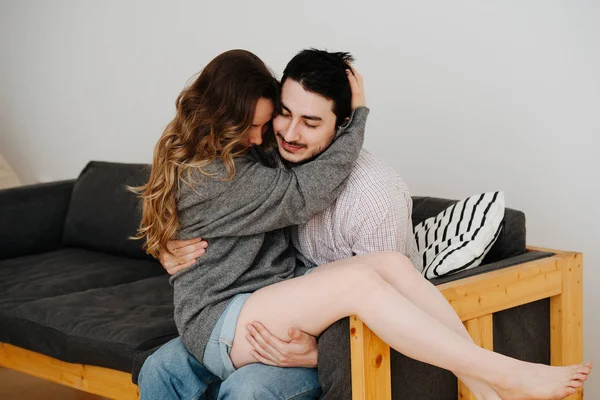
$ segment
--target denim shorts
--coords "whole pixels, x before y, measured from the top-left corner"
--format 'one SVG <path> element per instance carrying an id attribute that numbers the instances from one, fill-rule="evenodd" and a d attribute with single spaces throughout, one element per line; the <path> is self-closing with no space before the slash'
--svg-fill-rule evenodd
<path id="1" fill-rule="evenodd" d="M 231 360 L 230 355 L 238 319 L 243 306 L 251 294 L 249 293 L 242 293 L 234 296 L 225 309 L 219 318 L 213 330 L 205 348 L 203 362 L 204 366 L 221 379 L 224 380 L 236 370 Z"/>

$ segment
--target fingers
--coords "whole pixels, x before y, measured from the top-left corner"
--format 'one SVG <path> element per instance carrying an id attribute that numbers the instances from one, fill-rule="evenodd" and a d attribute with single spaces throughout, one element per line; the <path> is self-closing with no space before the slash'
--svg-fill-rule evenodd
<path id="1" fill-rule="evenodd" d="M 299 342 L 313 339 L 317 340 L 313 336 L 296 328 L 289 328 L 288 331 L 288 336 L 293 340 L 297 342 Z"/>
<path id="2" fill-rule="evenodd" d="M 165 269 L 171 276 L 182 270 L 191 267 L 197 260 L 197 259 L 205 254 L 208 243 L 199 238 L 195 239 L 187 240 L 179 240 L 169 241 L 167 248 L 174 254 L 161 253 L 158 258 Z"/>
<path id="3" fill-rule="evenodd" d="M 192 266 L 196 261 L 196 259 L 193 259 L 186 263 L 173 266 L 169 268 L 165 267 L 165 268 L 169 275 L 173 275 L 179 272 Z"/>
<path id="4" fill-rule="evenodd" d="M 280 356 L 285 350 L 285 346 L 287 343 L 272 335 L 262 324 L 258 322 L 254 322 L 248 326 L 248 330 L 253 336 L 263 347 L 267 348 L 267 347 L 275 349 L 274 355 Z"/>
<path id="5" fill-rule="evenodd" d="M 348 69 L 346 70 L 347 76 L 349 81 L 352 94 L 351 107 L 355 109 L 361 106 L 366 106 L 366 101 L 364 93 L 364 88 L 362 75 L 355 70 L 351 65 L 348 65 Z"/>
<path id="6" fill-rule="evenodd" d="M 360 88 L 361 87 L 363 86 L 363 78 L 361 74 L 351 65 L 349 63 L 348 68 L 349 66 L 350 71 L 356 80 L 356 82 Z"/>
<path id="7" fill-rule="evenodd" d="M 206 251 L 205 248 L 200 247 L 200 244 L 189 245 L 178 249 L 172 253 L 176 256 L 180 263 L 189 261 L 193 258 L 203 255 Z"/>
<path id="8" fill-rule="evenodd" d="M 199 238 L 198 239 L 194 239 L 182 241 L 170 241 L 167 246 L 167 247 L 174 255 L 164 254 L 159 255 L 159 259 L 165 268 L 170 268 L 180 264 L 187 264 L 192 261 L 205 254 L 208 243 Z"/>
<path id="9" fill-rule="evenodd" d="M 357 78 L 352 69 L 350 69 L 351 67 L 350 68 L 346 70 L 347 76 L 349 81 L 352 94 L 356 93 L 360 90 L 360 86 Z"/>
<path id="10" fill-rule="evenodd" d="M 269 359 L 266 358 L 260 355 L 257 351 L 251 350 L 250 352 L 251 356 L 259 362 L 267 365 L 276 366 L 276 367 L 279 366 Z"/>
<path id="11" fill-rule="evenodd" d="M 284 357 L 275 349 L 269 345 L 257 334 L 256 330 L 253 331 L 249 328 L 249 334 L 245 337 L 252 346 L 258 357 L 269 361 L 269 365 L 281 366 L 285 365 L 284 361 Z"/>
<path id="12" fill-rule="evenodd" d="M 288 336 L 293 340 L 297 340 L 301 338 L 302 334 L 300 330 L 293 328 L 289 328 L 288 331 Z"/>

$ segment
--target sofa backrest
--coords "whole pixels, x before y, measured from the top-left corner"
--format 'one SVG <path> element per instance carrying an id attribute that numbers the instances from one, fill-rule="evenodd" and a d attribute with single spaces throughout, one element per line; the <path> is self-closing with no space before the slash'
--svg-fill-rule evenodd
<path id="1" fill-rule="evenodd" d="M 484 259 L 482 264 L 486 264 L 502 260 L 522 254 L 526 252 L 526 225 L 525 216 L 523 212 L 517 210 L 506 208 L 501 234 Z M 457 202 L 457 200 L 452 200 L 429 197 L 413 197 L 413 225 L 416 225 L 428 218 L 436 215 L 441 212 L 446 208 Z"/>
<path id="2" fill-rule="evenodd" d="M 137 186 L 147 182 L 150 170 L 149 164 L 131 164 L 91 161 L 83 170 L 74 185 L 65 223 L 63 242 L 65 246 L 75 246 L 108 253 L 138 258 L 150 258 L 142 249 L 143 241 L 128 239 L 135 234 L 141 220 L 141 203 L 136 194 L 127 190 L 126 186 Z"/>
<path id="3" fill-rule="evenodd" d="M 125 186 L 138 186 L 148 181 L 150 166 L 146 164 L 132 164 L 92 161 L 84 169 L 75 183 L 66 219 L 63 240 L 65 245 L 85 248 L 114 254 L 140 258 L 150 258 L 142 249 L 142 241 L 128 239 L 135 234 L 141 219 L 141 203 L 135 194 L 127 190 Z M 505 259 L 525 253 L 526 249 L 526 237 L 525 216 L 523 212 L 506 208 L 503 230 L 498 239 L 484 260 L 485 264 Z M 416 225 L 426 219 L 437 214 L 457 201 L 430 197 L 413 197 L 413 224 Z"/>

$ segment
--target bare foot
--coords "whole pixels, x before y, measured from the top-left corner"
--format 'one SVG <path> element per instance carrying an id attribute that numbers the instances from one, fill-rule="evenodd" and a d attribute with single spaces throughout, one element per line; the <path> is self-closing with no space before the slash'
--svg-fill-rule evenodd
<path id="1" fill-rule="evenodd" d="M 562 399 L 576 392 L 578 388 L 582 387 L 592 368 L 592 364 L 590 363 L 561 367 L 552 367 L 540 364 L 527 363 L 523 363 L 520 369 L 516 370 L 501 383 L 496 386 L 498 394 L 505 400 L 520 400 L 524 399 L 555 400 Z"/>

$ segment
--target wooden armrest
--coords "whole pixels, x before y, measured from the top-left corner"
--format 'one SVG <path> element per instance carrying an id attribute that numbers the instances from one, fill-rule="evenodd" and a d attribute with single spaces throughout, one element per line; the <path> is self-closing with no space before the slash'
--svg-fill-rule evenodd
<path id="1" fill-rule="evenodd" d="M 551 252 L 554 256 L 442 284 L 437 287 L 453 307 L 465 325 L 476 344 L 493 351 L 493 313 L 550 297 L 551 335 L 551 365 L 567 365 L 583 362 L 582 343 L 582 254 L 579 253 L 532 247 L 528 250 Z M 379 399 L 391 400 L 390 348 L 356 316 L 351 316 L 350 321 L 352 379 L 353 400 Z M 459 399 L 475 399 L 464 385 L 459 384 Z M 583 389 L 567 399 L 578 400 L 583 398 Z"/>

